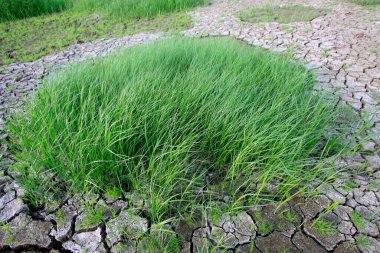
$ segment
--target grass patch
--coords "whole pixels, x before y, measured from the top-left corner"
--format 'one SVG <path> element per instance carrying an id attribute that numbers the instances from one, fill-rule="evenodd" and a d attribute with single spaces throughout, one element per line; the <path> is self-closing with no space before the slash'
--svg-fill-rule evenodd
<path id="1" fill-rule="evenodd" d="M 358 187 L 358 185 L 355 181 L 351 180 L 348 180 L 344 181 L 344 183 L 342 187 L 343 187 L 343 189 L 347 190 L 351 190 Z"/>
<path id="2" fill-rule="evenodd" d="M 24 18 L 46 14 L 51 13 L 57 12 L 61 11 L 65 9 L 70 5 L 71 1 L 65 0 L 0 0 L 0 22 Z"/>
<path id="3" fill-rule="evenodd" d="M 375 5 L 380 4 L 380 0 L 347 0 L 350 2 L 355 3 L 361 5 Z"/>
<path id="4" fill-rule="evenodd" d="M 313 75 L 300 64 L 293 62 L 285 55 L 273 53 L 241 44 L 235 40 L 210 38 L 167 40 L 143 46 L 134 47 L 106 58 L 101 58 L 71 66 L 46 81 L 30 103 L 26 105 L 26 113 L 13 116 L 7 124 L 18 164 L 13 167 L 21 173 L 19 180 L 27 191 L 27 197 L 31 204 L 38 204 L 50 192 L 108 192 L 120 187 L 126 192 L 135 192 L 146 196 L 147 212 L 155 223 L 183 212 L 189 213 L 201 200 L 198 188 L 206 185 L 205 172 L 214 172 L 225 186 L 234 206 L 252 205 L 256 202 L 276 199 L 285 201 L 295 195 L 308 191 L 310 183 L 317 179 L 324 181 L 331 178 L 333 169 L 324 161 L 327 156 L 330 162 L 345 149 L 338 145 L 339 135 L 325 135 L 326 131 L 338 117 L 340 111 L 318 95 L 313 94 Z M 51 178 L 61 180 L 57 184 Z"/>
<path id="5" fill-rule="evenodd" d="M 180 11 L 199 5 L 206 4 L 208 0 L 147 0 L 141 1 L 129 0 L 13 0 L 0 0 L 0 65 L 7 64 L 18 61 L 32 61 L 55 51 L 60 50 L 75 42 L 79 43 L 100 38 L 119 37 L 136 33 L 141 31 L 150 32 L 154 31 L 175 32 L 187 29 L 191 23 L 190 16 Z"/>
<path id="6" fill-rule="evenodd" d="M 320 219 L 316 219 L 312 224 L 312 226 L 318 233 L 323 234 L 333 234 L 337 232 L 337 229 L 335 225 L 330 222 L 326 220 Z"/>
<path id="7" fill-rule="evenodd" d="M 273 230 L 275 226 L 275 224 L 273 222 L 269 221 L 258 221 L 258 232 L 261 234 L 267 234 Z"/>
<path id="8" fill-rule="evenodd" d="M 299 218 L 299 216 L 296 211 L 295 211 L 291 209 L 290 210 L 286 210 L 280 213 L 279 217 L 284 220 L 288 221 L 292 223 L 295 223 Z"/>
<path id="9" fill-rule="evenodd" d="M 359 235 L 355 237 L 356 242 L 358 246 L 362 248 L 366 248 L 372 245 L 372 244 L 368 237 L 364 235 Z"/>
<path id="10" fill-rule="evenodd" d="M 357 227 L 360 229 L 364 229 L 366 225 L 365 220 L 357 211 L 354 211 L 351 215 L 351 219 L 352 221 L 355 225 Z"/>
<path id="11" fill-rule="evenodd" d="M 146 0 L 142 1 L 130 0 L 78 0 L 73 2 L 73 9 L 77 11 L 99 11 L 111 17 L 124 19 L 125 18 L 137 18 L 152 17 L 166 13 L 186 9 L 207 3 L 209 0 L 185 0 L 187 1 L 179 0 Z"/>
<path id="12" fill-rule="evenodd" d="M 254 23 L 276 22 L 281 23 L 304 22 L 310 21 L 316 18 L 327 14 L 327 10 L 323 9 L 318 9 L 310 6 L 298 5 L 289 5 L 281 6 L 269 5 L 265 5 L 259 7 L 248 10 L 241 11 L 238 15 L 241 20 L 244 21 Z"/>
<path id="13" fill-rule="evenodd" d="M 191 24 L 190 16 L 182 12 L 161 15 L 153 19 L 149 18 L 119 20 L 106 18 L 101 14 L 75 13 L 66 12 L 47 16 L 30 18 L 25 20 L 20 20 L 4 23 L 0 23 L 0 64 L 7 64 L 18 61 L 33 61 L 39 58 L 55 51 L 62 50 L 67 46 L 74 43 L 79 43 L 89 41 L 100 38 L 106 39 L 112 37 L 119 37 L 136 33 L 141 31 L 150 32 L 156 31 L 169 32 L 175 32 L 184 30 L 189 28 Z"/>
<path id="14" fill-rule="evenodd" d="M 368 190 L 371 191 L 375 191 L 379 189 L 380 189 L 380 181 L 378 180 L 373 180 L 367 187 Z"/>
<path id="15" fill-rule="evenodd" d="M 330 49 L 326 48 L 322 48 L 322 56 L 324 57 L 328 57 L 330 54 Z"/>
<path id="16" fill-rule="evenodd" d="M 254 217 L 257 222 L 258 232 L 258 233 L 263 234 L 267 234 L 273 230 L 276 224 L 269 220 L 266 220 L 261 211 L 255 211 L 253 214 Z"/>
<path id="17" fill-rule="evenodd" d="M 46 14 L 68 10 L 76 12 L 99 12 L 113 18 L 123 19 L 152 17 L 166 13 L 190 8 L 201 4 L 205 4 L 208 0 L 188 0 L 184 1 L 180 0 L 146 0 L 142 1 L 130 0 L 11 0 L 0 0 L 0 22 L 31 17 Z"/>
<path id="18" fill-rule="evenodd" d="M 153 231 L 153 235 L 144 235 L 144 236 L 140 241 L 137 247 L 138 250 L 142 252 L 162 252 L 173 253 L 180 252 L 181 246 L 180 242 L 176 237 L 175 233 L 171 231 L 157 232 Z M 162 238 L 163 236 L 168 238 Z M 121 251 L 124 252 L 126 251 Z"/>
<path id="19" fill-rule="evenodd" d="M 122 195 L 121 192 L 120 188 L 116 187 L 112 188 L 108 188 L 106 192 L 105 191 L 105 196 L 110 199 L 116 200 L 117 199 Z"/>

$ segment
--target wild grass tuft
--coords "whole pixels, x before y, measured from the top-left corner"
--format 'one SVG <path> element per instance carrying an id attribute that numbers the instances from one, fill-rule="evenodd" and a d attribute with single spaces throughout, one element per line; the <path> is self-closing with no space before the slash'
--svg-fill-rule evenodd
<path id="1" fill-rule="evenodd" d="M 355 240 L 357 244 L 360 248 L 366 248 L 372 246 L 372 243 L 368 236 L 360 234 L 355 237 Z"/>
<path id="2" fill-rule="evenodd" d="M 231 210 L 262 201 L 277 199 L 284 201 L 299 193 L 305 192 L 316 179 L 323 181 L 331 177 L 331 168 L 324 161 L 327 156 L 332 162 L 335 155 L 342 151 L 334 134 L 325 135 L 341 111 L 317 94 L 313 94 L 313 75 L 299 64 L 291 61 L 285 56 L 250 47 L 229 39 L 181 39 L 177 40 L 166 40 L 153 44 L 131 48 L 111 56 L 77 64 L 48 79 L 26 107 L 25 114 L 16 115 L 8 123 L 10 137 L 18 151 L 14 156 L 19 162 L 15 167 L 21 174 L 20 181 L 28 192 L 28 197 L 32 204 L 42 200 L 47 193 L 64 191 L 75 192 L 92 191 L 105 192 L 114 191 L 116 187 L 125 192 L 136 192 L 145 196 L 146 210 L 153 222 L 158 222 L 182 212 L 190 212 L 203 198 L 207 172 L 214 173 L 227 194 L 232 200 Z"/>
<path id="3" fill-rule="evenodd" d="M 312 226 L 318 233 L 323 234 L 332 234 L 337 233 L 337 229 L 336 226 L 329 221 L 321 219 L 317 219 L 319 220 L 315 220 L 312 224 Z"/>
<path id="4" fill-rule="evenodd" d="M 360 229 L 364 229 L 366 225 L 365 219 L 356 211 L 354 211 L 350 216 L 352 221 L 356 227 Z"/>

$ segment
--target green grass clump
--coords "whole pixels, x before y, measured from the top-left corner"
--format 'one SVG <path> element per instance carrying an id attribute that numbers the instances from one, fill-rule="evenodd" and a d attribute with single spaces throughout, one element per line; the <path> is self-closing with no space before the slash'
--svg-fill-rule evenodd
<path id="1" fill-rule="evenodd" d="M 248 22 L 255 23 L 276 22 L 281 23 L 304 22 L 312 20 L 316 18 L 327 14 L 327 10 L 323 9 L 319 9 L 309 6 L 300 5 L 296 5 L 292 4 L 292 5 L 281 6 L 269 5 L 260 6 L 249 10 L 243 10 L 238 14 L 241 20 Z"/>
<path id="2" fill-rule="evenodd" d="M 280 213 L 279 217 L 284 220 L 288 221 L 292 223 L 295 223 L 299 218 L 298 214 L 294 210 L 290 209 L 291 210 L 285 210 L 285 211 Z"/>
<path id="3" fill-rule="evenodd" d="M 351 190 L 358 187 L 358 184 L 355 182 L 351 180 L 346 180 L 343 185 L 343 189 L 347 190 Z"/>
<path id="4" fill-rule="evenodd" d="M 65 0 L 0 0 L 0 22 L 17 19 L 31 17 L 51 13 L 57 12 L 61 11 L 65 9 L 70 5 L 71 1 Z"/>
<path id="5" fill-rule="evenodd" d="M 288 56 L 272 53 L 245 45 L 231 39 L 178 39 L 130 48 L 112 56 L 76 64 L 48 79 L 26 107 L 25 113 L 14 116 L 8 123 L 10 137 L 17 152 L 14 157 L 20 162 L 14 167 L 23 175 L 19 179 L 28 192 L 27 196 L 32 204 L 42 200 L 47 192 L 64 191 L 80 192 L 93 190 L 103 192 L 118 187 L 125 191 L 137 192 L 146 196 L 145 203 L 154 222 L 196 206 L 198 188 L 206 185 L 205 172 L 214 172 L 229 189 L 231 198 L 239 203 L 277 198 L 283 200 L 306 190 L 311 182 L 318 178 L 322 181 L 331 175 L 323 158 L 334 154 L 336 135 L 323 136 L 340 112 L 320 96 L 313 94 L 313 75 L 300 64 L 291 61 Z M 276 192 L 271 194 L 266 190 L 269 182 Z"/>
<path id="6" fill-rule="evenodd" d="M 372 244 L 368 236 L 367 236 L 360 234 L 355 237 L 355 238 L 357 245 L 361 248 L 366 248 L 371 246 Z"/>
<path id="7" fill-rule="evenodd" d="M 351 218 L 352 222 L 356 225 L 355 226 L 361 229 L 364 229 L 366 225 L 365 220 L 357 211 L 355 211 L 351 214 Z"/>
<path id="8" fill-rule="evenodd" d="M 380 0 L 349 0 L 349 2 L 355 3 L 361 5 L 375 5 L 380 4 Z"/>
<path id="9" fill-rule="evenodd" d="M 323 234 L 332 234 L 337 233 L 337 227 L 333 224 L 330 222 L 326 220 L 320 219 L 316 220 L 312 223 L 312 226 L 318 233 Z"/>
<path id="10" fill-rule="evenodd" d="M 367 187 L 368 190 L 371 191 L 375 191 L 379 189 L 380 189 L 380 180 L 375 181 L 374 179 Z"/>

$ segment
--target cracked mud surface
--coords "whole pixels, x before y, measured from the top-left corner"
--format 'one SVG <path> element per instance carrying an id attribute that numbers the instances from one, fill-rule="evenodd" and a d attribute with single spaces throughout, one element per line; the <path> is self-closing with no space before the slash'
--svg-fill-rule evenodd
<path id="1" fill-rule="evenodd" d="M 355 173 L 341 176 L 349 179 L 337 179 L 332 185 L 320 188 L 318 197 L 310 199 L 297 198 L 293 200 L 274 213 L 275 205 L 249 209 L 241 213 L 224 215 L 217 220 L 208 219 L 198 224 L 188 224 L 184 221 L 171 226 L 185 241 L 180 252 L 199 252 L 209 245 L 221 245 L 233 252 L 289 252 L 380 252 L 380 108 L 380 5 L 369 10 L 354 4 L 337 1 L 319 0 L 282 1 L 246 0 L 241 1 L 215 0 L 211 5 L 193 10 L 191 14 L 195 23 L 194 28 L 183 32 L 188 36 L 231 36 L 250 44 L 271 50 L 291 52 L 295 58 L 302 59 L 308 67 L 316 70 L 318 82 L 315 87 L 331 94 L 331 99 L 347 104 L 371 126 L 366 133 L 367 140 L 357 154 L 342 159 L 338 165 L 348 167 Z M 6 137 L 3 127 L 8 115 L 14 111 L 21 109 L 24 101 L 51 71 L 72 62 L 99 55 L 106 55 L 115 48 L 134 45 L 156 40 L 164 34 L 140 34 L 123 38 L 73 45 L 63 52 L 47 56 L 35 62 L 25 63 L 16 63 L 3 67 L 0 73 L 0 223 L 6 224 L 0 227 L 0 251 L 21 250 L 75 252 L 140 252 L 136 249 L 137 237 L 151 229 L 149 221 L 142 214 L 127 212 L 132 207 L 139 207 L 141 201 L 130 201 L 128 196 L 108 200 L 105 196 L 91 196 L 93 205 L 100 206 L 105 210 L 103 220 L 87 222 L 88 210 L 83 207 L 89 196 L 74 196 L 61 203 L 52 204 L 43 210 L 32 210 L 22 201 L 25 191 L 13 180 L 16 176 L 7 168 L 12 164 L 11 155 L 3 141 Z M 316 18 L 309 22 L 300 22 L 288 24 L 269 23 L 255 24 L 240 21 L 236 16 L 237 11 L 268 3 L 277 4 L 296 3 L 329 9 L 326 16 Z M 321 218 L 337 227 L 336 231 L 322 233 L 313 226 L 334 202 L 340 204 Z M 123 235 L 127 227 L 127 240 Z"/>

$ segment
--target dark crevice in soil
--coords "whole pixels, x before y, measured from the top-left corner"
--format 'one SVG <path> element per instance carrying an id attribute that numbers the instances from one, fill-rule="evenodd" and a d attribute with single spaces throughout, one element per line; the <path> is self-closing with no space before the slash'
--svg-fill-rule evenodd
<path id="1" fill-rule="evenodd" d="M 296 233 L 298 232 L 302 232 L 301 233 L 303 232 L 299 230 L 300 226 L 297 227 L 296 225 L 296 228 L 292 234 L 291 234 L 290 238 L 289 238 L 292 244 L 298 249 L 302 251 L 303 250 L 298 247 L 297 246 L 293 241 L 294 238 Z"/>
<path id="2" fill-rule="evenodd" d="M 139 211 L 139 216 L 140 216 L 146 219 L 148 224 L 147 223 L 148 227 L 148 233 L 150 233 L 151 227 L 153 223 L 149 214 L 148 211 L 144 210 L 143 209 L 140 213 Z"/>
<path id="3" fill-rule="evenodd" d="M 76 216 L 73 216 L 71 223 L 69 238 L 70 238 L 74 235 L 76 228 L 76 220 L 78 216 L 79 215 L 74 215 Z"/>
<path id="4" fill-rule="evenodd" d="M 195 231 L 198 229 L 202 228 L 203 227 L 198 227 L 194 229 L 193 230 L 191 234 L 190 241 L 190 252 L 191 252 L 193 253 L 194 251 L 193 239 Z"/>
<path id="5" fill-rule="evenodd" d="M 109 247 L 106 241 L 107 234 L 106 231 L 106 226 L 104 222 L 100 225 L 101 231 L 101 241 L 103 245 L 107 252 L 110 252 L 111 251 L 111 247 Z"/>
<path id="6" fill-rule="evenodd" d="M 64 249 L 62 245 L 62 242 L 57 241 L 54 237 L 50 236 L 50 237 L 52 241 L 52 243 L 49 248 L 51 249 L 58 250 L 60 252 L 67 253 L 71 253 L 71 251 Z"/>

